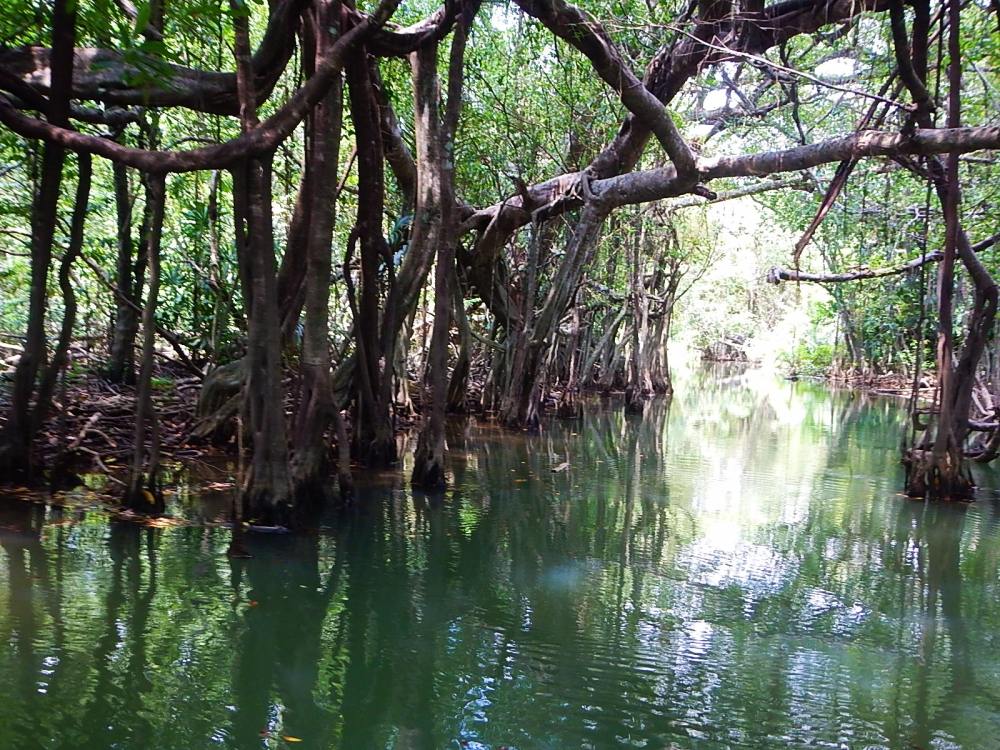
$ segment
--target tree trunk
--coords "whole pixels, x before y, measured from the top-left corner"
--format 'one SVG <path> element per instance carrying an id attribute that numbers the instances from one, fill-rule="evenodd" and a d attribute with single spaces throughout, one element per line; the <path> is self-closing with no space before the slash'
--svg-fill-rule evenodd
<path id="1" fill-rule="evenodd" d="M 207 210 L 209 237 L 209 286 L 213 293 L 212 318 L 209 339 L 209 360 L 211 368 L 218 366 L 220 359 L 220 344 L 223 333 L 228 324 L 230 304 L 227 292 L 223 285 L 220 250 L 219 208 L 218 197 L 221 172 L 215 169 L 210 177 Z"/>
<path id="2" fill-rule="evenodd" d="M 427 44 L 411 56 L 414 79 L 415 127 L 418 178 L 417 205 L 411 240 L 411 251 L 425 243 L 432 254 L 436 249 L 434 320 L 428 362 L 430 400 L 424 407 L 425 421 L 419 434 L 411 480 L 414 487 L 432 491 L 443 490 L 446 485 L 444 462 L 445 444 L 445 423 L 448 389 L 448 349 L 453 301 L 451 283 L 455 258 L 453 164 L 448 155 L 453 152 L 452 132 L 447 122 L 443 123 L 438 111 L 439 87 L 437 72 L 437 44 Z M 459 106 L 465 31 L 460 25 L 455 32 L 449 74 L 451 91 L 447 106 L 449 111 Z"/>
<path id="3" fill-rule="evenodd" d="M 549 287 L 549 291 L 539 313 L 533 321 L 523 320 L 525 330 L 516 336 L 513 348 L 507 390 L 501 403 L 499 417 L 501 422 L 509 427 L 532 427 L 537 425 L 541 409 L 538 375 L 549 346 L 553 344 L 555 331 L 571 300 L 575 297 L 577 289 L 596 246 L 602 223 L 610 208 L 591 196 L 585 204 L 561 262 Z M 528 269 L 529 277 L 526 291 L 527 305 L 531 305 L 534 295 L 533 270 L 537 255 L 537 236 L 531 240 L 535 248 L 529 252 Z"/>
<path id="4" fill-rule="evenodd" d="M 77 154 L 78 166 L 78 181 L 71 223 L 69 243 L 60 265 L 58 278 L 63 300 L 64 311 L 58 341 L 51 360 L 41 377 L 33 417 L 33 432 L 37 433 L 48 417 L 57 380 L 69 362 L 69 350 L 76 318 L 77 308 L 76 296 L 70 276 L 73 264 L 82 251 L 85 224 L 88 211 L 92 177 L 92 160 L 90 154 Z"/>
<path id="5" fill-rule="evenodd" d="M 43 147 L 41 181 L 33 201 L 31 220 L 31 276 L 28 309 L 28 322 L 24 347 L 15 369 L 8 420 L 0 437 L 0 481 L 31 480 L 35 469 L 32 449 L 34 420 L 31 411 L 31 401 L 39 371 L 47 359 L 45 325 L 48 278 L 51 260 L 65 152 L 61 146 L 46 142 Z M 69 103 L 72 86 L 76 4 L 65 0 L 56 0 L 53 7 L 52 26 L 51 84 L 47 113 L 48 121 L 53 125 L 68 126 Z"/>
<path id="6" fill-rule="evenodd" d="M 234 218 L 236 223 L 236 243 L 244 286 L 248 323 L 244 409 L 252 443 L 252 460 L 241 490 L 245 514 L 262 524 L 284 524 L 290 521 L 291 495 L 281 373 L 281 341 L 271 207 L 271 158 L 266 156 L 242 160 L 233 169 Z M 257 123 L 245 9 L 236 0 L 232 0 L 234 29 L 236 33 L 237 77 L 241 103 L 241 121 L 244 132 L 249 132 Z"/>
<path id="7" fill-rule="evenodd" d="M 159 484 L 159 428 L 152 398 L 152 372 L 154 363 L 155 331 L 155 317 L 160 281 L 160 251 L 165 208 L 165 175 L 147 175 L 147 197 L 150 219 L 148 232 L 147 253 L 149 265 L 149 282 L 147 296 L 142 315 L 143 342 L 139 378 L 137 383 L 133 445 L 133 457 L 126 489 L 125 504 L 133 510 L 158 513 L 164 510 L 163 494 Z M 147 420 L 148 424 L 148 445 L 147 440 Z"/>
<path id="8" fill-rule="evenodd" d="M 458 328 L 460 340 L 458 357 L 450 378 L 448 389 L 448 411 L 454 413 L 465 413 L 467 409 L 468 385 L 471 366 L 471 357 L 473 338 L 469 321 L 465 309 L 465 302 L 461 285 L 455 268 L 453 268 L 451 281 L 454 319 Z"/>
<path id="9" fill-rule="evenodd" d="M 669 363 L 669 343 L 676 297 L 676 285 L 672 282 L 665 291 L 663 310 L 654 328 L 655 333 L 651 356 L 652 360 L 650 371 L 653 390 L 657 393 L 668 395 L 672 395 L 673 389 Z"/>
<path id="10" fill-rule="evenodd" d="M 128 168 L 121 163 L 113 162 L 112 167 L 117 218 L 116 309 L 110 352 L 105 374 L 110 383 L 131 384 L 135 381 L 134 347 L 138 328 L 138 317 L 135 306 L 141 305 L 138 288 L 142 282 L 138 266 L 133 268 L 132 219 L 132 201 L 129 189 Z"/>
<path id="11" fill-rule="evenodd" d="M 937 157 L 927 158 L 927 166 L 946 219 L 946 239 L 943 257 L 939 269 L 939 309 L 937 363 L 938 369 L 938 414 L 933 439 L 929 427 L 918 443 L 903 456 L 907 471 L 905 492 L 912 496 L 945 499 L 963 499 L 971 497 L 974 486 L 968 464 L 964 456 L 964 444 L 969 431 L 968 420 L 976 374 L 997 309 L 997 286 L 973 250 L 960 222 L 961 195 L 958 152 L 948 153 L 944 166 Z M 957 366 L 953 363 L 952 324 L 952 300 L 956 257 L 961 259 L 975 286 L 974 305 L 963 350 Z M 948 127 L 958 128 L 961 121 L 961 88 L 960 5 L 956 0 L 948 0 L 949 25 L 948 30 L 949 77 Z M 921 66 L 924 42 L 917 38 L 913 65 L 918 82 L 906 81 L 916 102 L 922 101 L 921 83 L 927 79 Z M 905 60 L 899 26 L 893 28 L 898 59 Z M 915 116 L 925 128 L 930 122 L 930 115 L 919 108 Z"/>
<path id="12" fill-rule="evenodd" d="M 572 318 L 570 335 L 566 345 L 567 373 L 563 388 L 557 406 L 557 414 L 564 418 L 579 418 L 582 414 L 582 405 L 579 398 L 579 367 L 581 356 L 579 349 L 581 327 L 580 312 L 578 307 L 573 307 L 571 314 Z"/>
<path id="13" fill-rule="evenodd" d="M 341 131 L 342 106 L 341 83 L 338 79 L 325 98 L 314 110 L 307 122 L 306 180 L 310 181 L 307 242 L 308 271 L 306 276 L 305 319 L 300 367 L 300 393 L 294 433 L 292 474 L 297 497 L 320 493 L 329 463 L 330 450 L 326 435 L 334 414 L 329 334 L 329 305 L 331 274 L 331 248 L 335 215 L 335 193 Z M 315 26 L 317 56 L 321 56 L 332 41 L 327 28 L 334 20 L 331 3 L 317 8 L 318 17 Z M 341 484 L 350 484 L 350 475 L 341 478 Z"/>
<path id="14" fill-rule="evenodd" d="M 389 342 L 389 355 L 394 353 L 396 331 L 391 331 L 386 319 L 391 312 L 388 305 L 384 316 L 380 316 L 381 283 L 379 279 L 380 267 L 384 264 L 391 291 L 395 278 L 392 258 L 382 232 L 384 201 L 384 181 L 383 156 L 377 103 L 372 92 L 371 75 L 365 47 L 358 47 L 346 65 L 350 105 L 355 131 L 358 159 L 358 213 L 355 231 L 360 245 L 361 286 L 354 324 L 357 350 L 358 407 L 354 425 L 355 453 L 363 463 L 375 467 L 391 465 L 397 458 L 391 405 L 394 356 L 386 357 L 382 344 L 383 337 Z"/>
<path id="15" fill-rule="evenodd" d="M 645 288 L 645 272 L 646 228 L 641 211 L 638 215 L 639 226 L 631 246 L 630 293 L 633 318 L 631 354 L 627 370 L 625 397 L 625 409 L 630 412 L 641 414 L 643 404 L 653 390 L 648 364 L 649 303 Z"/>

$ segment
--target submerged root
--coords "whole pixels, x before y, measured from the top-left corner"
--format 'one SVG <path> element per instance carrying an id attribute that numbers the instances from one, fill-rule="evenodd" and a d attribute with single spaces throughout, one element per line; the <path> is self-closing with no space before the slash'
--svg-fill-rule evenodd
<path id="1" fill-rule="evenodd" d="M 162 489 L 157 481 L 151 480 L 144 487 L 141 482 L 127 488 L 124 495 L 124 506 L 129 510 L 146 515 L 159 515 L 165 511 L 165 501 Z"/>
<path id="2" fill-rule="evenodd" d="M 626 413 L 633 414 L 642 414 L 647 400 L 647 394 L 640 388 L 633 386 L 628 386 L 625 391 L 624 407 Z"/>
<path id="3" fill-rule="evenodd" d="M 413 486 L 428 492 L 439 492 L 446 489 L 447 483 L 442 452 L 436 450 L 430 445 L 431 441 L 421 433 L 414 459 L 414 467 L 411 480 Z"/>
<path id="4" fill-rule="evenodd" d="M 398 459 L 397 448 L 394 436 L 373 438 L 359 447 L 359 457 L 360 463 L 369 468 L 387 468 L 395 464 Z"/>
<path id="5" fill-rule="evenodd" d="M 432 459 L 430 460 L 418 461 L 415 465 L 412 477 L 412 486 L 428 492 L 437 492 L 445 490 L 447 485 L 444 468 L 441 462 Z"/>
<path id="6" fill-rule="evenodd" d="M 290 469 L 293 487 L 293 494 L 297 496 L 306 496 L 324 488 L 330 472 L 331 463 L 326 446 L 321 444 L 298 449 L 292 454 Z"/>
<path id="7" fill-rule="evenodd" d="M 583 410 L 583 405 L 579 398 L 577 389 L 568 387 L 562 393 L 559 398 L 556 408 L 556 413 L 560 418 L 567 419 L 577 419 L 582 418 Z"/>
<path id="8" fill-rule="evenodd" d="M 975 487 L 970 471 L 965 462 L 949 453 L 940 454 L 933 451 L 914 448 L 905 453 L 903 460 L 906 470 L 905 493 L 911 498 L 924 498 L 930 500 L 963 501 L 972 499 Z"/>
<path id="9" fill-rule="evenodd" d="M 291 499 L 287 492 L 279 492 L 260 486 L 248 486 L 243 490 L 242 503 L 246 518 L 237 520 L 246 520 L 253 525 L 265 528 L 288 528 L 292 523 L 292 506 Z"/>

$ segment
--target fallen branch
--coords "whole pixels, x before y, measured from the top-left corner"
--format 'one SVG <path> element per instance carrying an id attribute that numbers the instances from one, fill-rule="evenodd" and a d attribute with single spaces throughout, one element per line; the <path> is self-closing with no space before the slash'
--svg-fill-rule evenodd
<path id="1" fill-rule="evenodd" d="M 76 450 L 90 455 L 99 468 L 109 480 L 125 488 L 126 483 L 113 475 L 108 467 L 104 463 L 98 451 L 82 446 L 78 446 Z"/>
<path id="2" fill-rule="evenodd" d="M 101 419 L 101 412 L 95 412 L 87 421 L 83 427 L 67 447 L 65 452 L 71 452 L 79 448 L 87 434 L 94 429 L 94 425 Z"/>
<path id="3" fill-rule="evenodd" d="M 178 355 L 180 359 L 179 363 L 200 380 L 204 379 L 204 373 L 190 358 L 184 350 L 178 338 L 159 324 L 156 324 L 155 328 L 158 334 L 167 341 Z M 81 257 L 86 265 L 93 271 L 99 282 L 106 288 L 114 293 L 117 299 L 141 314 L 142 310 L 139 306 L 125 296 L 117 286 L 110 282 L 99 268 L 89 258 Z"/>

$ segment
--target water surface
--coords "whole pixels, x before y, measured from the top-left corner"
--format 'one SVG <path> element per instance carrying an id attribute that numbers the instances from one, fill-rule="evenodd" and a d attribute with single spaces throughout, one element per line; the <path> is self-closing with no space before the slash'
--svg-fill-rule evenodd
<path id="1" fill-rule="evenodd" d="M 972 505 L 926 505 L 899 497 L 898 439 L 903 417 L 896 404 L 757 373 L 715 372 L 683 379 L 673 403 L 653 402 L 643 418 L 625 417 L 614 403 L 593 404 L 581 422 L 551 422 L 541 435 L 512 435 L 481 424 L 458 427 L 450 439 L 455 489 L 435 503 L 409 491 L 402 471 L 373 478 L 360 490 L 360 511 L 325 521 L 315 533 L 250 539 L 252 560 L 227 559 L 228 530 L 207 523 L 225 504 L 179 493 L 170 509 L 198 523 L 165 530 L 109 521 L 104 513 L 0 500 L 0 748 L 177 748 L 493 748 L 990 748 L 1000 744 L 1000 535 L 995 492 L 986 489 Z"/>

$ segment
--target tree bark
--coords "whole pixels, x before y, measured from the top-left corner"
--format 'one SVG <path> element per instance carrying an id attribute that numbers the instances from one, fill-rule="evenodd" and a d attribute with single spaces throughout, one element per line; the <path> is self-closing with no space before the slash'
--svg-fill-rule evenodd
<path id="1" fill-rule="evenodd" d="M 134 355 L 135 339 L 138 329 L 138 316 L 135 309 L 139 304 L 137 297 L 140 293 L 138 287 L 142 284 L 138 263 L 133 270 L 132 201 L 129 188 L 128 167 L 117 162 L 112 164 L 115 199 L 117 218 L 116 311 L 108 364 L 105 373 L 109 382 L 121 384 L 135 384 L 135 359 Z"/>
<path id="2" fill-rule="evenodd" d="M 300 367 L 300 393 L 294 433 L 292 476 L 298 498 L 320 495 L 324 476 L 329 466 L 329 444 L 326 437 L 334 412 L 329 334 L 329 301 L 332 266 L 331 259 L 333 229 L 335 217 L 335 196 L 342 114 L 341 84 L 339 79 L 308 119 L 306 178 L 310 183 L 308 215 L 307 250 L 308 271 L 306 275 L 305 304 L 305 319 Z M 331 41 L 329 34 L 332 10 L 340 4 L 326 3 L 318 7 L 315 28 L 317 56 L 322 56 Z M 350 485 L 350 474 L 340 477 L 341 485 Z"/>
<path id="3" fill-rule="evenodd" d="M 288 524 L 291 516 L 291 495 L 281 373 L 281 341 L 271 207 L 271 159 L 267 157 L 247 159 L 233 169 L 234 216 L 236 223 L 236 244 L 242 270 L 248 323 L 244 408 L 252 446 L 252 460 L 241 489 L 244 512 L 261 524 Z M 241 123 L 245 133 L 256 127 L 257 120 L 250 68 L 247 19 L 240 0 L 231 0 L 236 38 L 237 73 L 241 100 Z"/>
<path id="4" fill-rule="evenodd" d="M 645 287 L 645 255 L 648 248 L 646 240 L 646 225 L 641 211 L 637 215 L 638 223 L 631 246 L 630 283 L 630 299 L 633 319 L 631 355 L 627 369 L 625 399 L 626 411 L 641 414 L 643 410 L 643 404 L 653 390 L 648 361 L 649 331 L 649 302 Z"/>
<path id="5" fill-rule="evenodd" d="M 41 377 L 32 420 L 34 434 L 42 427 L 51 410 L 52 398 L 58 378 L 69 362 L 69 350 L 76 318 L 77 308 L 76 296 L 70 276 L 73 264 L 82 251 L 85 224 L 88 211 L 92 179 L 92 161 L 90 155 L 80 154 L 78 158 L 78 179 L 70 230 L 69 244 L 60 264 L 58 278 L 64 310 L 59 337 L 52 358 Z"/>
<path id="6" fill-rule="evenodd" d="M 393 365 L 393 351 L 397 332 L 385 319 L 394 312 L 387 302 L 385 315 L 380 316 L 381 283 L 379 267 L 384 265 L 390 288 L 395 284 L 394 262 L 382 232 L 384 201 L 383 153 L 378 117 L 378 107 L 373 94 L 367 54 L 362 46 L 351 58 L 346 67 L 351 112 L 357 141 L 359 195 L 356 231 L 360 246 L 361 281 L 355 329 L 357 350 L 358 406 L 354 427 L 356 454 L 362 462 L 370 466 L 387 466 L 396 461 L 396 447 L 391 409 Z M 383 349 L 383 338 L 391 343 Z"/>
<path id="7" fill-rule="evenodd" d="M 413 486 L 432 491 L 444 490 L 447 483 L 444 464 L 445 452 L 445 424 L 448 401 L 448 355 L 452 308 L 456 237 L 454 215 L 454 139 L 460 111 L 464 56 L 467 30 L 464 24 L 457 24 L 450 54 L 447 108 L 442 122 L 437 104 L 440 95 L 437 71 L 437 45 L 427 45 L 411 57 L 414 72 L 418 182 L 417 207 L 412 242 L 425 241 L 437 255 L 435 271 L 435 315 L 429 355 L 430 403 L 425 422 L 418 437 L 412 480 Z"/>
<path id="8" fill-rule="evenodd" d="M 24 349 L 16 365 L 7 423 L 0 437 L 0 482 L 33 478 L 35 464 L 32 448 L 34 420 L 31 411 L 31 400 L 35 390 L 37 375 L 47 359 L 45 324 L 48 278 L 51 261 L 65 152 L 61 145 L 46 142 L 42 149 L 41 181 L 32 205 L 31 274 L 28 308 L 28 321 Z M 72 58 L 75 33 L 76 4 L 67 0 L 55 0 L 52 19 L 52 71 L 51 90 L 47 113 L 49 126 L 62 127 L 67 126 L 72 85 Z"/>
<path id="9" fill-rule="evenodd" d="M 452 288 L 453 314 L 459 333 L 459 351 L 458 358 L 452 371 L 448 387 L 448 411 L 454 413 L 465 413 L 467 409 L 468 385 L 471 366 L 471 358 L 473 342 L 473 337 L 465 306 L 465 301 L 461 284 L 454 266 L 451 284 Z"/>
<path id="10" fill-rule="evenodd" d="M 16 132 L 30 138 L 39 138 L 76 151 L 84 151 L 127 164 L 147 172 L 185 172 L 219 168 L 234 168 L 238 162 L 250 158 L 267 157 L 290 135 L 313 107 L 321 100 L 343 68 L 345 59 L 372 30 L 385 21 L 395 6 L 396 0 L 384 0 L 372 16 L 365 18 L 338 38 L 309 81 L 294 93 L 285 104 L 265 121 L 243 131 L 241 135 L 227 142 L 184 151 L 161 151 L 127 147 L 104 138 L 75 131 L 66 126 L 43 121 L 21 114 L 5 96 L 0 96 L 0 121 Z M 248 68 L 242 80 L 252 87 L 252 72 Z"/>
<path id="11" fill-rule="evenodd" d="M 549 346 L 554 343 L 554 333 L 571 300 L 575 295 L 598 241 L 602 224 L 611 208 L 605 203 L 591 194 L 584 206 L 580 217 L 567 244 L 566 250 L 552 280 L 539 313 L 520 336 L 512 359 L 508 390 L 502 401 L 499 417 L 502 423 L 510 427 L 532 427 L 537 425 L 541 408 L 538 375 Z"/>
<path id="12" fill-rule="evenodd" d="M 946 223 L 945 249 L 939 270 L 938 345 L 937 349 L 938 411 L 933 437 L 929 428 L 917 443 L 904 454 L 906 469 L 906 492 L 913 496 L 946 499 L 964 499 L 971 496 L 974 488 L 970 470 L 964 456 L 964 444 L 969 432 L 969 413 L 977 369 L 996 315 L 999 291 L 992 277 L 976 255 L 960 221 L 961 189 L 959 178 L 959 149 L 948 151 L 945 165 L 935 156 L 928 157 L 926 165 L 943 210 Z M 915 19 L 915 32 L 911 70 L 903 77 L 917 105 L 914 117 L 918 124 L 934 133 L 925 88 L 927 19 L 926 9 L 918 9 Z M 961 130 L 961 79 L 960 2 L 948 0 L 948 130 Z M 961 259 L 975 286 L 973 308 L 963 349 L 957 365 L 953 361 L 952 305 L 955 259 Z M 905 30 L 896 7 L 893 30 L 897 59 L 906 62 Z"/>
<path id="13" fill-rule="evenodd" d="M 164 510 L 163 494 L 159 482 L 159 428 L 152 396 L 152 377 L 156 329 L 155 318 L 160 282 L 161 241 L 165 211 L 165 175 L 148 175 L 147 194 L 149 218 L 147 248 L 149 268 L 149 284 L 142 316 L 143 341 L 139 376 L 136 387 L 135 417 L 133 441 L 133 456 L 124 499 L 127 506 L 134 510 L 158 513 Z"/>
<path id="14" fill-rule="evenodd" d="M 182 107 L 194 111 L 235 117 L 239 112 L 237 76 L 232 73 L 188 68 L 131 49 L 128 57 L 119 50 L 96 48 L 76 48 L 73 52 L 74 78 L 72 98 L 98 101 L 110 105 L 152 107 Z M 430 39 L 440 39 L 449 32 L 460 7 L 460 3 L 449 3 L 412 25 L 390 31 L 380 27 L 395 4 L 388 3 L 369 17 L 354 9 L 343 6 L 336 25 L 346 32 L 360 26 L 374 54 L 382 56 L 405 56 Z M 301 13 L 311 5 L 307 0 L 275 0 L 270 2 L 267 26 L 260 44 L 252 57 L 253 84 L 258 105 L 263 104 L 284 72 L 295 50 L 295 38 Z M 22 97 L 27 92 L 42 97 L 52 91 L 49 82 L 56 61 L 48 48 L 19 47 L 0 50 L 0 66 L 10 73 L 0 86 Z M 158 82 L 149 81 L 148 70 L 168 70 Z"/>

